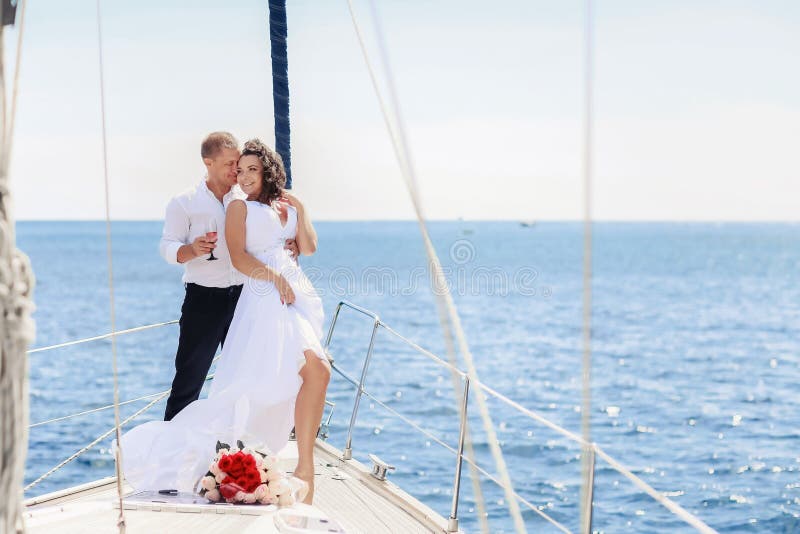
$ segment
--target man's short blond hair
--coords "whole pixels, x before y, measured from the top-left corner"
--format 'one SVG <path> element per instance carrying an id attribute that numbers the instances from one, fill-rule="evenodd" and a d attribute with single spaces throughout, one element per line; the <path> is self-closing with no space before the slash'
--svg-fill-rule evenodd
<path id="1" fill-rule="evenodd" d="M 222 131 L 210 133 L 203 141 L 201 145 L 201 157 L 212 159 L 216 157 L 223 148 L 238 149 L 238 142 L 234 136 L 231 133 Z"/>

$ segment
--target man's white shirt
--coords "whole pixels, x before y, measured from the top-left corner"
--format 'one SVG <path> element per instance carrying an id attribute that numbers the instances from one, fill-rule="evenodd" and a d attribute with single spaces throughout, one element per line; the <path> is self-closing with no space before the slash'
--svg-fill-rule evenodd
<path id="1" fill-rule="evenodd" d="M 202 255 L 183 264 L 185 269 L 183 283 L 193 283 L 208 287 L 226 287 L 242 284 L 245 277 L 234 268 L 231 262 L 225 239 L 225 209 L 232 199 L 247 197 L 236 184 L 223 198 L 221 203 L 209 189 L 204 178 L 199 184 L 173 198 L 167 206 L 164 226 L 159 248 L 162 256 L 168 263 L 179 264 L 177 257 L 180 246 L 192 244 L 196 238 L 205 234 L 208 221 L 212 218 L 216 218 L 218 239 L 214 254 L 218 261 L 208 261 L 209 255 Z"/>

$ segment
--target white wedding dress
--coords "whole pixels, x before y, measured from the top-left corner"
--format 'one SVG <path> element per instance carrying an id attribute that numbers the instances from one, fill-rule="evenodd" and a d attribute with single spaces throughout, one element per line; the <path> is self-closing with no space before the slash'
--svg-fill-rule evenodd
<path id="1" fill-rule="evenodd" d="M 199 478 L 205 474 L 214 455 L 217 440 L 234 445 L 239 439 L 249 446 L 265 446 L 275 454 L 286 444 L 293 425 L 295 400 L 302 381 L 298 373 L 305 361 L 304 351 L 311 349 L 319 358 L 325 358 L 321 344 L 323 313 L 321 300 L 310 282 L 284 248 L 285 240 L 296 236 L 297 214 L 293 207 L 288 207 L 286 226 L 282 225 L 278 214 L 271 206 L 247 200 L 246 250 L 265 264 L 280 271 L 289 282 L 297 298 L 292 305 L 283 305 L 273 283 L 251 278 L 246 280 L 229 329 L 208 397 L 192 402 L 170 421 L 155 421 L 141 424 L 121 437 L 123 471 L 127 481 L 137 490 L 177 489 L 190 492 Z"/>

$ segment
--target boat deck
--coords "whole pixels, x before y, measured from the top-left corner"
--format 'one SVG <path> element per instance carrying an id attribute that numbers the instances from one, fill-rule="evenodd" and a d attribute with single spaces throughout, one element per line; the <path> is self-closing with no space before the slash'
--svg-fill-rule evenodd
<path id="1" fill-rule="evenodd" d="M 315 453 L 316 472 L 314 506 L 295 504 L 293 510 L 309 516 L 331 519 L 348 533 L 405 533 L 446 532 L 446 520 L 390 482 L 376 480 L 366 466 L 355 460 L 342 461 L 338 449 L 318 440 Z M 124 501 L 127 533 L 189 532 L 193 534 L 208 533 L 277 533 L 275 518 L 278 510 L 275 506 L 243 505 L 184 505 L 177 503 L 153 503 L 133 500 Z M 30 499 L 26 503 L 25 522 L 28 533 L 115 533 L 118 514 L 115 477 L 109 478 Z M 279 455 L 281 469 L 290 474 L 296 463 L 296 442 L 291 442 Z M 126 484 L 126 497 L 134 492 Z M 318 530 L 307 530 L 304 532 L 325 532 Z"/>

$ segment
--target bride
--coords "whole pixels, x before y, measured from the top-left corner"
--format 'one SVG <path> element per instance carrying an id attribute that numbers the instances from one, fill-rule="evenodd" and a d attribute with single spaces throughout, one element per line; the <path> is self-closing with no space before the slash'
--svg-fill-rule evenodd
<path id="1" fill-rule="evenodd" d="M 276 453 L 286 444 L 293 425 L 297 439 L 298 461 L 294 475 L 308 484 L 310 490 L 303 501 L 309 505 L 313 497 L 314 481 L 313 449 L 324 406 L 325 393 L 330 377 L 330 367 L 321 345 L 323 314 L 321 301 L 311 283 L 284 247 L 285 239 L 295 238 L 301 254 L 312 254 L 316 248 L 316 233 L 300 201 L 284 190 L 286 176 L 280 156 L 256 138 L 246 142 L 238 163 L 237 181 L 248 200 L 234 199 L 226 209 L 225 235 L 233 266 L 248 277 L 237 305 L 208 397 L 194 401 L 169 421 L 154 421 L 138 426 L 121 437 L 125 479 L 137 490 L 177 489 L 191 492 L 196 482 L 207 470 L 218 440 L 230 443 L 240 440 L 251 446 L 263 446 Z"/>

